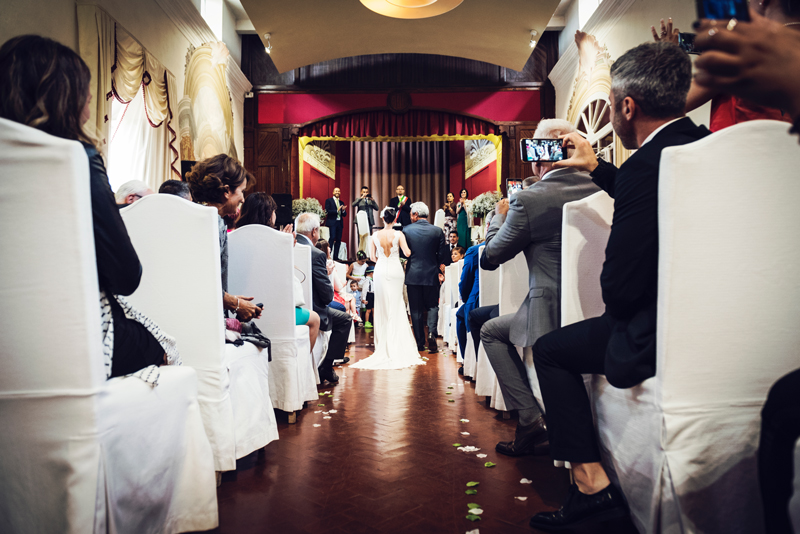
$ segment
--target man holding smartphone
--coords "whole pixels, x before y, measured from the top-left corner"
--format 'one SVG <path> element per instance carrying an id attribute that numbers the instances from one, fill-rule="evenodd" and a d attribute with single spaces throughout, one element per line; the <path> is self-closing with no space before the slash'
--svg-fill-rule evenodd
<path id="1" fill-rule="evenodd" d="M 375 224 L 374 219 L 373 211 L 379 209 L 379 208 L 376 202 L 372 197 L 369 187 L 365 185 L 361 189 L 360 197 L 353 202 L 352 206 L 356 209 L 356 213 L 364 210 L 366 213 L 371 231 Z M 357 231 L 355 235 L 358 235 Z"/>

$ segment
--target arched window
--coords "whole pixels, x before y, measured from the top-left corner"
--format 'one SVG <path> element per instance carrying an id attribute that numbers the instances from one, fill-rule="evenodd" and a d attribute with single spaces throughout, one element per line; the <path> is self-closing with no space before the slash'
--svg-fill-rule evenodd
<path id="1" fill-rule="evenodd" d="M 575 124 L 577 129 L 593 146 L 596 154 L 609 162 L 616 164 L 615 143 L 615 136 L 610 119 L 611 105 L 606 95 L 598 94 L 589 99 L 589 103 L 585 106 L 577 118 Z"/>

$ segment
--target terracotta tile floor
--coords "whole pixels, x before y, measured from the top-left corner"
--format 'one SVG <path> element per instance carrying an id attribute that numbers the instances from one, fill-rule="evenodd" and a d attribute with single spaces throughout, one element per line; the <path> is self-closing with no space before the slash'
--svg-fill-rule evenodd
<path id="1" fill-rule="evenodd" d="M 494 452 L 495 442 L 514 438 L 515 420 L 505 420 L 474 394 L 473 384 L 459 377 L 454 356 L 442 354 L 429 355 L 427 365 L 405 370 L 378 371 L 337 368 L 341 378 L 338 386 L 321 389 L 319 403 L 301 411 L 296 424 L 288 425 L 285 414 L 279 414 L 280 439 L 239 462 L 237 473 L 226 474 L 218 491 L 220 527 L 214 531 L 225 534 L 270 533 L 346 534 L 375 533 L 465 533 L 477 528 L 482 533 L 533 533 L 527 522 L 535 512 L 557 508 L 568 490 L 568 471 L 554 467 L 550 457 L 507 458 Z M 628 521 L 589 526 L 573 532 L 623 534 L 636 532 Z M 349 353 L 353 361 L 370 355 L 371 336 L 361 329 Z M 467 521 L 468 503 L 478 503 L 484 511 L 479 522 Z M 454 443 L 479 447 L 486 458 L 456 450 Z M 479 481 L 476 495 L 464 494 L 469 481 Z M 529 485 L 519 484 L 522 477 L 534 481 Z M 332 410 L 328 420 L 318 412 Z M 493 468 L 483 467 L 486 461 L 497 463 Z M 528 497 L 526 501 L 516 500 L 516 496 Z"/>

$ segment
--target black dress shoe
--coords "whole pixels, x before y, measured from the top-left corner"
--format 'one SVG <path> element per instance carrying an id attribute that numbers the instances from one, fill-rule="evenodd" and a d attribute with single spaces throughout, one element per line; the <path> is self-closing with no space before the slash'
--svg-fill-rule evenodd
<path id="1" fill-rule="evenodd" d="M 623 517 L 628 515 L 628 510 L 621 493 L 611 484 L 596 494 L 590 495 L 584 494 L 579 491 L 576 484 L 570 486 L 568 495 L 561 509 L 554 512 L 545 512 L 535 515 L 530 521 L 530 527 L 548 531 L 556 531 L 570 529 L 576 525 L 586 522 L 604 521 Z"/>
<path id="2" fill-rule="evenodd" d="M 458 373 L 459 375 L 463 375 L 464 373 L 464 369 L 462 365 L 460 368 L 459 366 Z"/>
<path id="3" fill-rule="evenodd" d="M 332 367 L 329 369 L 319 369 L 320 378 L 320 382 L 328 381 L 329 383 L 334 384 L 338 383 L 339 379 L 338 375 L 335 372 Z"/>
<path id="4" fill-rule="evenodd" d="M 428 352 L 431 353 L 438 353 L 439 351 L 438 345 L 436 337 L 432 336 L 429 336 L 428 341 Z"/>
<path id="5" fill-rule="evenodd" d="M 518 425 L 515 434 L 515 440 L 508 442 L 499 442 L 496 446 L 496 451 L 502 454 L 510 456 L 537 455 L 546 454 L 549 450 L 549 444 L 546 423 L 542 415 L 533 423 L 526 426 L 522 426 Z"/>
<path id="6" fill-rule="evenodd" d="M 346 364 L 350 362 L 350 358 L 346 356 L 341 360 L 336 360 L 334 363 L 335 365 L 339 365 Z"/>

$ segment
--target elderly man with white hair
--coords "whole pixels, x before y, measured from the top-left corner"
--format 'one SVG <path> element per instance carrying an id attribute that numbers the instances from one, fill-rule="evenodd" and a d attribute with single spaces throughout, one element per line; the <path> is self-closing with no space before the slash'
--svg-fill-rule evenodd
<path id="1" fill-rule="evenodd" d="M 521 252 L 525 253 L 529 270 L 529 294 L 515 315 L 509 314 L 488 320 L 482 327 L 479 334 L 496 375 L 508 409 L 518 409 L 519 421 L 513 441 L 497 443 L 496 451 L 511 456 L 543 453 L 547 451 L 548 437 L 544 418 L 531 390 L 526 369 L 514 346 L 531 347 L 538 338 L 560 326 L 560 275 L 562 208 L 565 203 L 581 199 L 600 190 L 588 173 L 569 169 L 553 169 L 553 164 L 548 162 L 533 162 L 532 169 L 541 180 L 514 195 L 511 200 L 503 199 L 496 207 L 497 212 L 487 233 L 481 267 L 491 270 L 512 259 Z M 551 119 L 540 122 L 533 137 L 553 139 L 576 131 L 572 124 L 563 120 Z"/>
<path id="2" fill-rule="evenodd" d="M 147 186 L 147 184 L 139 180 L 131 180 L 122 184 L 115 193 L 116 204 L 121 208 L 131 204 L 143 197 L 149 195 L 154 194 L 154 191 Z"/>
<path id="3" fill-rule="evenodd" d="M 438 352 L 437 336 L 438 304 L 440 284 L 438 276 L 451 261 L 451 255 L 442 230 L 426 221 L 429 214 L 428 206 L 422 202 L 416 202 L 410 205 L 410 217 L 411 223 L 402 229 L 412 253 L 407 262 L 405 279 L 412 322 L 412 327 L 419 352 L 425 350 L 426 339 L 423 320 L 425 312 L 427 311 L 428 337 L 428 352 L 434 353 Z"/>
<path id="4" fill-rule="evenodd" d="M 341 360 L 350 361 L 344 355 L 352 322 L 350 315 L 344 312 L 330 308 L 329 305 L 334 297 L 334 289 L 331 283 L 326 265 L 327 257 L 325 253 L 314 246 L 319 239 L 320 217 L 312 213 L 302 213 L 296 218 L 295 229 L 297 236 L 297 244 L 310 247 L 312 256 L 312 278 L 313 310 L 320 316 L 320 331 L 332 331 L 326 355 L 319 366 L 320 380 L 335 385 L 339 379 L 333 368 L 334 360 Z"/>

